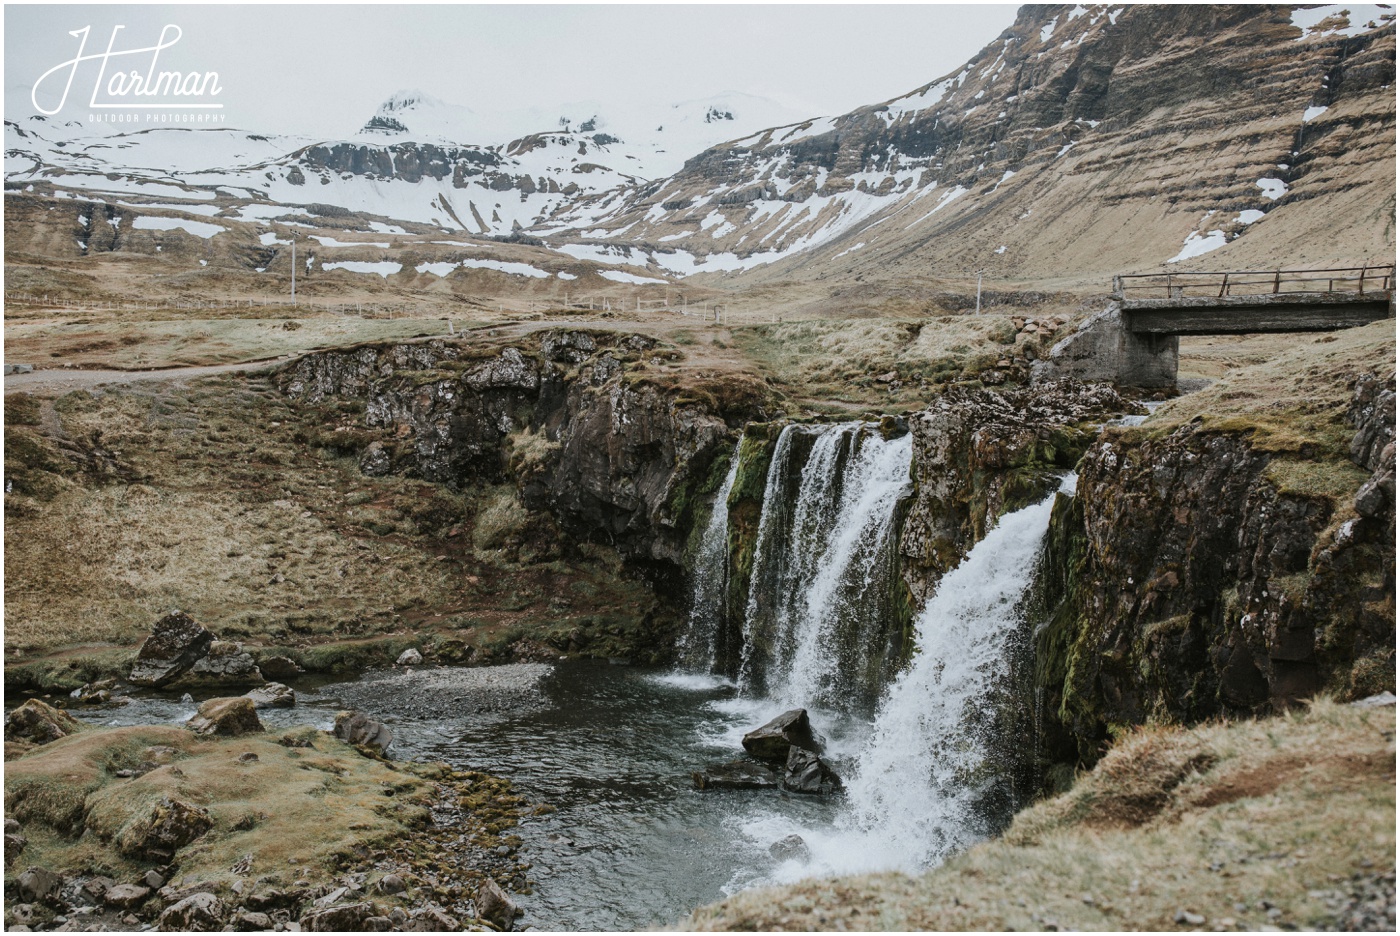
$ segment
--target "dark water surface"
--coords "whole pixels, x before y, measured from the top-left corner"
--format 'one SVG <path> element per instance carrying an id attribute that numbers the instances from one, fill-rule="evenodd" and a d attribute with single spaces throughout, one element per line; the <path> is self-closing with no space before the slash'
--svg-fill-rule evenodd
<path id="1" fill-rule="evenodd" d="M 799 876 L 800 867 L 771 858 L 768 845 L 794 830 L 830 829 L 841 805 L 838 798 L 807 797 L 773 791 L 695 791 L 690 771 L 741 756 L 741 735 L 777 714 L 773 704 L 740 698 L 733 686 L 717 679 L 587 661 L 567 661 L 556 664 L 470 669 L 423 667 L 410 672 L 371 673 L 353 683 L 297 683 L 298 707 L 259 713 L 270 729 L 308 723 L 328 729 L 337 710 L 353 706 L 393 727 L 395 758 L 437 760 L 507 778 L 532 801 L 553 804 L 558 812 L 525 820 L 518 829 L 535 893 L 517 898 L 527 912 L 518 925 L 545 930 L 635 929 L 669 925 L 694 908 L 750 886 Z M 123 707 L 71 711 L 83 719 L 109 725 L 184 722 L 197 706 L 152 694 Z M 839 770 L 862 725 L 812 713 L 815 726 L 827 735 L 833 762 Z"/>

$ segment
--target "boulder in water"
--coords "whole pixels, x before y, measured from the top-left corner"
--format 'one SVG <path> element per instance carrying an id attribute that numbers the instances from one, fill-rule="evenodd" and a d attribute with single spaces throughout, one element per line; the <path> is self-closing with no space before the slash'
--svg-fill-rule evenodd
<path id="1" fill-rule="evenodd" d="M 244 697 L 252 700 L 256 709 L 279 708 L 295 707 L 295 692 L 282 683 L 270 682 L 246 693 Z"/>
<path id="2" fill-rule="evenodd" d="M 691 773 L 695 787 L 700 790 L 713 789 L 776 789 L 778 785 L 778 778 L 775 772 L 768 767 L 749 761 L 736 761 L 728 763 L 715 765 Z"/>
<path id="3" fill-rule="evenodd" d="M 742 741 L 744 749 L 751 755 L 759 759 L 779 764 L 786 764 L 790 747 L 796 747 L 819 754 L 822 750 L 822 743 L 812 730 L 807 711 L 803 709 L 795 709 L 782 714 L 761 727 L 745 735 Z"/>
<path id="4" fill-rule="evenodd" d="M 226 697 L 210 699 L 201 704 L 196 715 L 187 721 L 186 726 L 197 734 L 208 735 L 233 736 L 262 732 L 264 728 L 257 716 L 254 701 L 247 697 Z"/>
<path id="5" fill-rule="evenodd" d="M 830 793 L 840 788 L 841 784 L 839 778 L 822 760 L 818 755 L 793 745 L 789 749 L 781 784 L 784 789 L 790 792 L 809 794 L 821 794 Z"/>
<path id="6" fill-rule="evenodd" d="M 392 743 L 392 732 L 387 726 L 359 712 L 347 711 L 338 713 L 334 721 L 333 732 L 334 736 L 354 746 L 368 748 L 374 752 L 383 755 Z"/>
<path id="7" fill-rule="evenodd" d="M 148 687 L 159 687 L 174 680 L 191 668 L 206 655 L 214 639 L 212 634 L 183 612 L 177 610 L 159 620 L 140 649 L 129 678 L 135 684 Z"/>
<path id="8" fill-rule="evenodd" d="M 810 856 L 810 851 L 802 836 L 795 834 L 791 834 L 773 843 L 769 848 L 770 855 L 779 861 L 794 860 L 807 860 Z"/>

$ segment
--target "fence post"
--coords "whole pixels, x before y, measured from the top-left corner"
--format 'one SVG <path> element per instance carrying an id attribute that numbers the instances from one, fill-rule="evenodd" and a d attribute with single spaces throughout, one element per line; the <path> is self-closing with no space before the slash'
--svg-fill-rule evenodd
<path id="1" fill-rule="evenodd" d="M 1277 295 L 1280 291 L 1281 275 L 1281 270 L 1276 271 L 1273 293 Z"/>
<path id="2" fill-rule="evenodd" d="M 1358 283 L 1358 294 L 1364 294 L 1364 282 L 1368 267 L 1363 266 Z"/>

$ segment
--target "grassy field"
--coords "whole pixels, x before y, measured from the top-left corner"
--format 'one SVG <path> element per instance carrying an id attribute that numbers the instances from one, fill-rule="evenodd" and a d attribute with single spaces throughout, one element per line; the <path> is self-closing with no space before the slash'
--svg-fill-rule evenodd
<path id="1" fill-rule="evenodd" d="M 921 877 L 893 874 L 805 881 L 785 888 L 745 892 L 682 920 L 678 928 L 705 930 L 1143 930 L 1394 929 L 1384 910 L 1386 887 L 1394 907 L 1395 831 L 1395 709 L 1342 706 L 1320 699 L 1307 710 L 1273 718 L 1185 729 L 1149 727 L 1132 732 L 1068 792 L 1023 811 L 1002 838 L 978 845 Z M 1379 894 L 1382 909 L 1367 906 Z"/>

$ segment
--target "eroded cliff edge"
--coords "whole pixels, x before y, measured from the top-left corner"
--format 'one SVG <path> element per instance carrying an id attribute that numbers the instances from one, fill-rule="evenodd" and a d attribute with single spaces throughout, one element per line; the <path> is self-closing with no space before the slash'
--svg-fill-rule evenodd
<path id="1" fill-rule="evenodd" d="M 1078 493 L 1056 504 L 1042 566 L 1034 686 L 1039 711 L 1041 768 L 1062 786 L 1072 767 L 1091 765 L 1122 729 L 1150 721 L 1188 724 L 1217 716 L 1238 717 L 1283 710 L 1321 692 L 1348 700 L 1395 689 L 1395 392 L 1392 322 L 1323 339 L 1333 350 L 1305 347 L 1277 362 L 1243 369 L 1203 393 L 1177 401 L 1144 426 L 1106 431 L 1081 461 Z"/>

